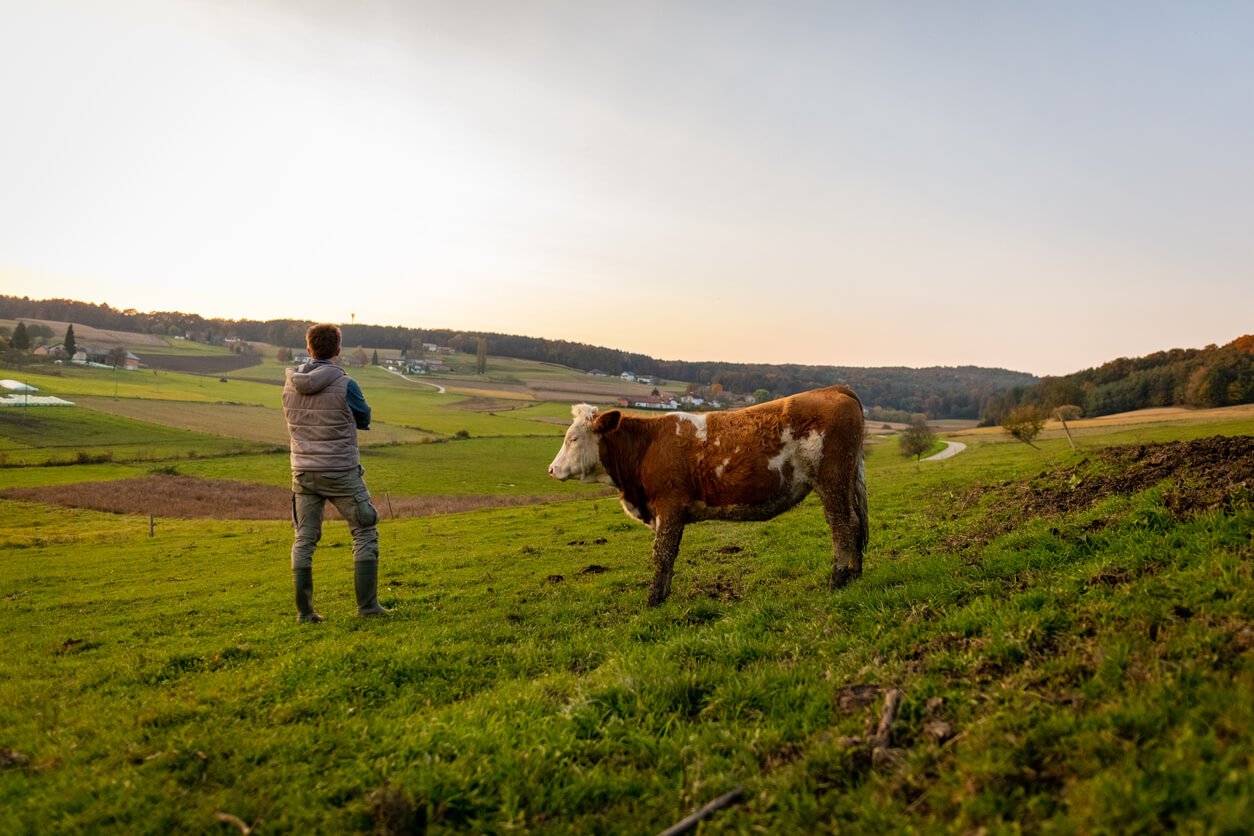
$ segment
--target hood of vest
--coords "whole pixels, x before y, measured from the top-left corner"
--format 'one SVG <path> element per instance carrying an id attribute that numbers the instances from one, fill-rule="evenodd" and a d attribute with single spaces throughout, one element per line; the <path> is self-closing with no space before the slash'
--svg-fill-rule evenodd
<path id="1" fill-rule="evenodd" d="M 289 379 L 294 389 L 302 395 L 314 395 L 322 391 L 342 377 L 347 376 L 345 370 L 334 364 L 323 363 L 319 364 L 307 363 L 291 371 Z"/>

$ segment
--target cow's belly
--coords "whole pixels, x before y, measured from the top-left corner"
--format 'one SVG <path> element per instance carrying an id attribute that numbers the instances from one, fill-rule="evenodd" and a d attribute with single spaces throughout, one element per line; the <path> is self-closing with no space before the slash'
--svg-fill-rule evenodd
<path id="1" fill-rule="evenodd" d="M 692 502 L 687 509 L 688 521 L 694 522 L 706 520 L 749 521 L 760 521 L 770 519 L 796 506 L 810 493 L 811 487 L 807 482 L 793 485 L 774 493 L 745 498 L 739 502 L 728 502 L 716 505 L 701 501 Z"/>

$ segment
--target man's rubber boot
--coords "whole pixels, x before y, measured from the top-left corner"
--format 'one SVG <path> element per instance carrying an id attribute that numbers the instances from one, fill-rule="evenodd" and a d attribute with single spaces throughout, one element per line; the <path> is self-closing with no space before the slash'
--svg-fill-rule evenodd
<path id="1" fill-rule="evenodd" d="M 293 570 L 296 604 L 298 612 L 297 623 L 316 623 L 325 620 L 314 609 L 312 603 L 313 587 L 312 568 L 299 568 Z"/>
<path id="2" fill-rule="evenodd" d="M 370 616 L 385 615 L 390 612 L 379 604 L 377 597 L 377 582 L 378 564 L 377 560 L 354 562 L 354 572 L 355 590 L 359 616 Z"/>

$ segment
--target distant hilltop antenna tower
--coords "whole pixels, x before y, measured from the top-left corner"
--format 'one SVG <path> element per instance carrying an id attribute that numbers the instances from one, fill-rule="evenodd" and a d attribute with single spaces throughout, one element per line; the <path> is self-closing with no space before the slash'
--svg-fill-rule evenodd
<path id="1" fill-rule="evenodd" d="M 350 322 L 351 324 L 355 324 L 355 313 L 350 313 Z"/>

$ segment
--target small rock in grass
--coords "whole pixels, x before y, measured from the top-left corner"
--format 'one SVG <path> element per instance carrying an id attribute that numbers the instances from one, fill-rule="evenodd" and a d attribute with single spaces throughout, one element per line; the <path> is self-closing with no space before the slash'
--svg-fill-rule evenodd
<path id="1" fill-rule="evenodd" d="M 951 724 L 938 720 L 932 720 L 927 723 L 924 729 L 927 735 L 940 745 L 956 736 Z"/>

